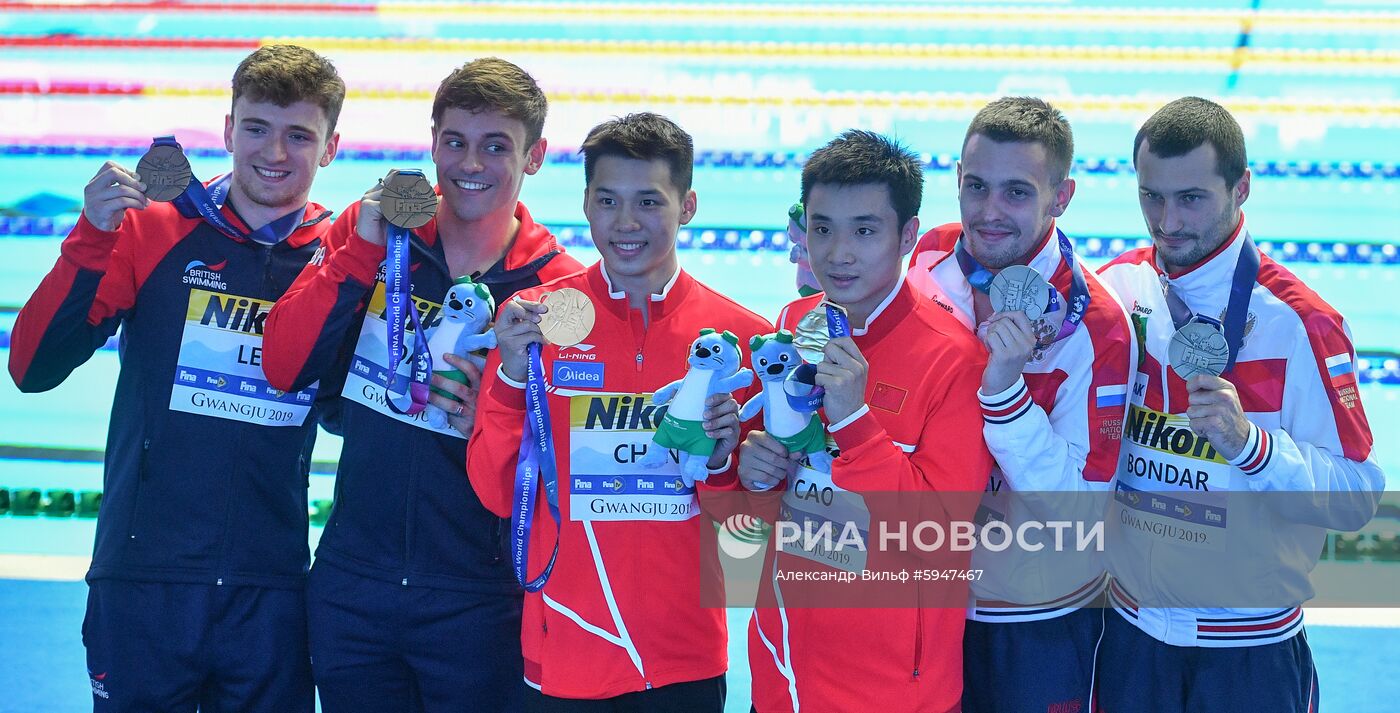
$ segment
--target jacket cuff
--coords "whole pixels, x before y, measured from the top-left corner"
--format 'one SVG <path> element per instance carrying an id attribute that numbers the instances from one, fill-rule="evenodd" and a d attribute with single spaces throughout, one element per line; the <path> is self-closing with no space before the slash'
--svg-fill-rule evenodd
<path id="1" fill-rule="evenodd" d="M 1270 463 L 1274 452 L 1274 440 L 1267 432 L 1251 422 L 1249 433 L 1243 448 L 1237 456 L 1229 461 L 1230 465 L 1237 467 L 1247 476 L 1255 476 L 1261 473 Z"/>
<path id="2" fill-rule="evenodd" d="M 496 378 L 490 381 L 486 390 L 491 398 L 503 406 L 523 412 L 526 408 L 525 385 L 506 376 L 501 368 L 496 371 Z"/>
<path id="3" fill-rule="evenodd" d="M 105 273 L 109 263 L 111 253 L 119 235 L 119 231 L 103 231 L 88 221 L 85 215 L 81 215 L 67 238 L 61 243 L 61 255 L 83 270 L 101 273 Z"/>
<path id="4" fill-rule="evenodd" d="M 338 269 L 365 286 L 372 286 L 377 278 L 380 265 L 386 257 L 386 247 L 367 242 L 356 233 L 352 231 L 344 247 L 334 253 L 329 259 Z"/>
<path id="5" fill-rule="evenodd" d="M 828 428 L 840 450 L 844 454 L 853 449 L 880 436 L 884 431 L 883 427 L 871 412 L 867 405 L 836 425 Z"/>
<path id="6" fill-rule="evenodd" d="M 984 423 L 997 425 L 1010 423 L 1029 413 L 1034 403 L 1023 377 L 1018 376 L 1017 380 L 1007 389 L 995 394 L 985 394 L 979 389 L 977 394 L 981 407 Z"/>

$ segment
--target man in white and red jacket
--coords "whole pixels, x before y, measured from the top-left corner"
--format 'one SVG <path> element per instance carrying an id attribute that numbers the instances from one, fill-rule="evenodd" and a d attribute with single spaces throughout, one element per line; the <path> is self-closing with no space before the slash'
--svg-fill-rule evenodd
<path id="1" fill-rule="evenodd" d="M 852 336 L 831 338 L 814 379 L 824 389 L 823 406 L 827 429 L 840 453 L 826 473 L 764 431 L 750 431 L 740 451 L 739 477 L 752 492 L 783 487 L 781 532 L 793 513 L 827 522 L 868 518 L 871 538 L 879 537 L 875 523 L 896 501 L 941 522 L 971 521 L 992 464 L 984 446 L 976 390 L 986 359 L 982 348 L 963 326 L 932 302 L 917 296 L 901 276 L 901 264 L 916 242 L 923 178 L 919 158 L 893 141 L 872 133 L 852 130 L 813 153 L 803 170 L 802 185 L 812 269 L 825 291 L 786 306 L 778 325 L 792 331 L 807 312 L 833 304 L 845 310 Z M 961 688 L 962 608 L 936 608 L 935 586 L 956 590 L 951 601 L 965 601 L 966 583 L 912 583 L 870 589 L 873 598 L 858 603 L 839 596 L 795 602 L 803 587 L 777 580 L 834 574 L 861 577 L 880 570 L 878 544 L 873 538 L 868 549 L 833 556 L 827 547 L 782 547 L 749 628 L 754 708 L 761 713 L 804 710 L 957 711 Z"/>
<path id="2" fill-rule="evenodd" d="M 1101 553 L 1095 548 L 1056 544 L 1055 534 L 1040 525 L 1053 522 L 1082 522 L 1086 531 L 1100 522 L 1117 463 L 1132 353 L 1132 334 L 1120 303 L 1079 260 L 1056 222 L 1072 199 L 1076 182 L 1068 177 L 1073 155 L 1072 127 L 1059 111 L 1039 98 L 1011 97 L 994 101 L 980 111 L 969 125 L 957 170 L 961 221 L 926 232 L 911 257 L 908 281 L 914 289 L 976 332 L 990 353 L 979 391 L 986 443 L 997 462 L 982 504 L 982 513 L 1019 532 L 1025 526 L 1040 527 L 1036 540 L 1000 549 L 977 548 L 972 561 L 983 577 L 972 582 L 964 649 L 963 713 L 1014 713 L 1020 711 L 1089 710 L 1095 652 L 1103 626 L 1102 607 L 1096 606 L 1107 583 Z M 994 312 L 988 293 L 993 276 L 1015 265 L 1026 265 L 1043 275 L 1054 291 L 1053 307 L 1033 321 L 1022 311 Z"/>
<path id="3" fill-rule="evenodd" d="M 595 126 L 585 141 L 585 213 L 602 260 L 582 272 L 525 291 L 502 307 L 496 327 L 500 346 L 489 358 L 467 461 L 471 482 L 486 507 L 505 517 L 519 510 L 518 488 L 535 481 L 516 478 L 527 406 L 527 348 L 539 343 L 557 480 L 558 519 L 551 518 L 544 496 L 527 514 L 528 534 L 517 536 L 518 518 L 512 524 L 512 552 L 521 547 L 528 557 L 517 562 L 517 577 L 528 583 L 521 636 L 528 685 L 525 711 L 594 711 L 611 700 L 611 709 L 719 713 L 724 707 L 727 640 L 723 608 L 701 608 L 701 586 L 719 565 L 716 556 L 701 557 L 703 536 L 714 532 L 675 462 L 649 469 L 644 459 L 664 412 L 653 403 L 653 393 L 684 375 L 692 344 L 705 327 L 732 332 L 739 344 L 772 329 L 768 322 L 694 279 L 679 266 L 674 245 L 678 228 L 694 216 L 698 201 L 691 187 L 693 148 L 690 136 L 667 118 L 643 112 Z M 730 456 L 740 437 L 735 398 L 724 392 L 707 398 L 702 430 L 715 442 L 703 488 L 723 488 L 735 480 Z M 569 288 L 582 292 L 594 306 L 595 321 L 581 343 L 565 347 L 545 343 L 538 320 L 548 309 L 547 295 Z"/>
<path id="4" fill-rule="evenodd" d="M 1165 105 L 1141 127 L 1134 146 L 1141 208 L 1154 245 L 1126 253 L 1099 271 L 1129 309 L 1141 349 L 1107 529 L 1107 563 L 1113 579 L 1098 676 L 1100 699 L 1105 713 L 1166 713 L 1252 710 L 1303 713 L 1318 710 L 1317 680 L 1303 628 L 1301 605 L 1315 594 L 1308 580 L 1329 529 L 1356 530 L 1373 517 L 1385 479 L 1372 454 L 1372 435 L 1359 398 L 1350 333 L 1343 317 L 1287 269 L 1260 253 L 1249 237 L 1241 207 L 1251 192 L 1243 134 L 1227 110 L 1202 98 L 1186 97 Z M 1192 363 L 1217 361 L 1224 373 L 1192 373 L 1175 340 L 1194 331 Z M 1214 329 L 1218 350 L 1199 337 Z"/>

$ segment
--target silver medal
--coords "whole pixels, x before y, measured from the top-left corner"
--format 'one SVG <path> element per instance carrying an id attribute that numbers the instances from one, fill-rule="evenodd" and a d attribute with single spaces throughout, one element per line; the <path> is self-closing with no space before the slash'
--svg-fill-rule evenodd
<path id="1" fill-rule="evenodd" d="M 1049 307 L 1049 283 L 1034 269 L 1024 265 L 1013 265 L 1004 269 L 995 276 L 988 291 L 991 305 L 994 311 L 999 312 L 1022 311 L 1033 322 L 1041 317 Z"/>
<path id="2" fill-rule="evenodd" d="M 1200 372 L 1218 377 L 1224 370 L 1229 358 L 1229 345 L 1221 329 L 1208 323 L 1193 321 L 1184 325 L 1175 332 L 1169 344 L 1168 356 L 1171 367 L 1181 378 L 1188 379 Z"/>

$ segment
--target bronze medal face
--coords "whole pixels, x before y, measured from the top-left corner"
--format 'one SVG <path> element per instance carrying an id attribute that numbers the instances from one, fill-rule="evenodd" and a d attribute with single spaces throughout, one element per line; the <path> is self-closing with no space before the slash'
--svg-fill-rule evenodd
<path id="1" fill-rule="evenodd" d="M 541 316 L 540 327 L 545 338 L 551 343 L 561 347 L 573 346 L 584 340 L 592 330 L 596 319 L 595 307 L 586 294 L 574 288 L 565 288 L 543 295 L 541 300 L 550 310 Z"/>
<path id="2" fill-rule="evenodd" d="M 1037 271 L 1025 265 L 1013 265 L 1004 269 L 994 277 L 988 292 L 992 309 L 997 312 L 1023 311 L 1032 322 L 1042 317 L 1049 305 L 1049 285 Z"/>
<path id="3" fill-rule="evenodd" d="M 844 312 L 843 307 L 824 301 L 800 319 L 794 331 L 793 344 L 804 361 L 810 364 L 818 364 L 825 360 L 824 348 L 830 339 L 827 311 L 828 306 Z"/>
<path id="4" fill-rule="evenodd" d="M 182 194 L 193 178 L 191 167 L 186 157 L 181 150 L 173 146 L 162 145 L 152 147 L 138 162 L 136 169 L 141 181 L 146 187 L 145 194 L 149 199 L 160 202 L 170 202 Z"/>
<path id="5" fill-rule="evenodd" d="M 420 171 L 401 172 L 396 169 L 390 171 L 384 180 L 384 186 L 380 200 L 380 209 L 385 219 L 394 225 L 406 229 L 416 229 L 428 223 L 435 215 L 439 200 L 427 178 Z"/>
<path id="6" fill-rule="evenodd" d="M 1184 325 L 1174 333 L 1169 344 L 1168 356 L 1171 367 L 1182 379 L 1189 379 L 1200 372 L 1218 377 L 1224 370 L 1229 358 L 1229 348 L 1228 343 L 1221 329 L 1207 323 L 1193 321 Z"/>

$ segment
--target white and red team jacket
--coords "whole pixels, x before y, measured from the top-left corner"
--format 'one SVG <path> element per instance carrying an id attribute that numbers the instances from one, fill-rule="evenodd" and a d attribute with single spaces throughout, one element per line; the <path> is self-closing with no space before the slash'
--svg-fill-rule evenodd
<path id="1" fill-rule="evenodd" d="M 1017 382 L 999 394 L 978 393 L 984 422 L 983 435 L 996 463 L 978 517 L 1002 520 L 1012 532 L 1025 532 L 1027 544 L 1043 548 L 1035 551 L 1015 544 L 999 551 L 980 547 L 974 551 L 972 568 L 982 570 L 982 577 L 972 582 L 968 619 L 990 623 L 1007 623 L 1060 617 L 1094 601 L 1107 583 L 1101 553 L 1095 548 L 1080 548 L 1078 530 L 1087 533 L 1100 521 L 1110 482 L 1117 467 L 1133 350 L 1131 326 L 1120 303 L 1081 261 L 1090 301 L 1081 325 L 1067 337 L 1034 352 Z M 972 288 L 954 255 L 963 226 L 952 222 L 925 232 L 911 255 L 908 283 L 970 330 L 976 330 Z M 1034 323 L 1037 334 L 1048 340 L 1059 331 L 1069 301 L 1071 273 L 1060 252 L 1053 223 L 1027 264 L 1049 280 L 1059 295 L 1058 308 Z M 1059 547 L 1053 529 L 1042 524 L 1083 522 L 1083 526 L 1062 528 Z"/>
<path id="2" fill-rule="evenodd" d="M 597 321 L 582 343 L 567 348 L 546 344 L 541 350 L 556 457 L 561 524 L 557 531 L 543 498 L 538 500 L 529 541 L 528 578 L 533 579 L 545 569 L 557 536 L 559 558 L 542 590 L 525 594 L 522 629 L 525 682 L 550 696 L 574 699 L 601 699 L 672 684 L 717 677 L 728 669 L 725 609 L 701 607 L 701 586 L 717 576 L 718 557 L 702 557 L 702 528 L 715 532 L 701 511 L 695 488 L 686 488 L 674 463 L 650 470 L 638 462 L 649 447 L 663 412 L 652 405 L 652 393 L 685 374 L 690 347 L 702 328 L 733 331 L 745 346 L 753 336 L 773 331 L 767 321 L 679 270 L 661 293 L 651 297 L 648 323 L 611 284 L 601 261 L 583 271 L 517 293 L 528 301 L 563 288 L 581 289 L 593 303 Z M 502 376 L 498 351 L 489 352 L 474 428 L 468 447 L 468 476 L 486 508 L 509 518 L 526 406 L 523 386 Z M 723 471 L 712 473 L 702 488 L 733 489 L 736 478 L 732 458 Z M 742 403 L 752 389 L 735 393 Z"/>
<path id="3" fill-rule="evenodd" d="M 1384 489 L 1384 475 L 1371 454 L 1373 438 L 1358 393 L 1350 329 L 1341 315 L 1283 266 L 1261 253 L 1259 273 L 1251 291 L 1243 342 L 1234 367 L 1222 376 L 1233 384 L 1252 432 L 1238 457 L 1228 461 L 1189 429 L 1187 384 L 1169 366 L 1168 346 L 1175 329 L 1164 293 L 1163 270 L 1152 247 L 1131 250 L 1100 269 L 1101 278 L 1127 305 L 1139 340 L 1139 365 L 1124 429 L 1123 452 L 1106 529 L 1111 604 L 1124 618 L 1157 640 L 1175 646 L 1238 647 L 1285 641 L 1303 629 L 1301 605 L 1315 594 L 1308 577 L 1322 550 L 1327 529 L 1356 530 L 1371 519 Z M 1220 320 L 1227 305 L 1235 267 L 1247 234 L 1243 217 L 1233 236 L 1199 265 L 1167 278 L 1192 312 Z"/>
<path id="4" fill-rule="evenodd" d="M 985 352 L 973 337 L 902 281 L 869 317 L 865 328 L 852 330 L 852 338 L 867 362 L 866 407 L 827 428 L 840 452 L 828 474 L 804 466 L 786 485 L 784 507 L 838 522 L 860 518 L 876 519 L 896 496 L 930 504 L 941 496 L 952 520 L 968 520 L 975 512 L 974 494 L 984 489 L 992 457 L 984 450 L 974 394 L 985 364 Z M 958 711 L 962 687 L 962 637 L 965 619 L 957 609 L 873 605 L 869 608 L 786 605 L 770 580 L 762 600 L 779 606 L 756 606 L 748 631 L 753 704 L 758 713 L 877 710 L 886 712 Z M 783 571 L 842 570 L 859 573 L 866 567 L 862 550 L 850 561 L 835 561 L 829 553 L 788 546 L 776 555 Z M 790 330 L 824 299 L 820 293 L 790 303 L 780 314 L 778 327 Z M 800 497 L 811 488 L 840 495 L 824 502 Z M 943 583 L 922 583 L 922 588 L 965 586 Z M 874 560 L 881 556 L 872 538 L 869 555 Z"/>

